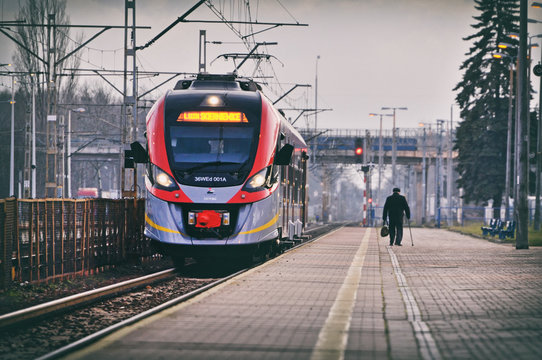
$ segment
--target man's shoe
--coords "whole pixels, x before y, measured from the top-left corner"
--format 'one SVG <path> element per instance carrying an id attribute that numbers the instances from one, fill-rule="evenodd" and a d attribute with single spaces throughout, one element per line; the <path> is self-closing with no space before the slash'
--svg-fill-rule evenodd
<path id="1" fill-rule="evenodd" d="M 402 244 L 398 243 L 394 244 L 397 246 L 402 246 Z"/>
<path id="2" fill-rule="evenodd" d="M 393 243 L 390 243 L 389 246 L 393 246 Z"/>

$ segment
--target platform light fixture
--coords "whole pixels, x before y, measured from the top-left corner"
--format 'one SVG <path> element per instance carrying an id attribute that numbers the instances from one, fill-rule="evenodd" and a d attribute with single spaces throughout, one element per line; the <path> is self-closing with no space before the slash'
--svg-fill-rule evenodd
<path id="1" fill-rule="evenodd" d="M 515 47 L 512 44 L 504 42 L 502 42 L 497 44 L 497 47 L 501 49 L 506 49 L 510 47 Z"/>
<path id="2" fill-rule="evenodd" d="M 498 59 L 507 58 L 505 57 L 510 57 L 509 55 L 498 52 L 494 53 L 492 53 L 492 57 Z"/>
<path id="3" fill-rule="evenodd" d="M 393 119 L 392 140 L 392 181 L 396 181 L 396 158 L 397 154 L 396 153 L 397 151 L 396 146 L 397 148 L 396 135 L 396 110 L 408 110 L 408 108 L 406 107 L 382 107 L 381 110 L 393 110 Z"/>

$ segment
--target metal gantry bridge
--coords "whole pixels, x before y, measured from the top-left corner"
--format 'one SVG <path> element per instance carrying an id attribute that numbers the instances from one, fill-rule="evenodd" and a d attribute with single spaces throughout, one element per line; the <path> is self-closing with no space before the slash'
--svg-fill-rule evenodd
<path id="1" fill-rule="evenodd" d="M 307 141 L 312 160 L 318 164 L 353 164 L 360 163 L 360 158 L 354 152 L 357 139 L 362 139 L 364 144 L 361 159 L 361 163 L 365 164 L 372 163 L 377 163 L 380 155 L 380 135 L 378 130 L 350 129 L 300 129 L 301 134 Z M 425 158 L 432 158 L 440 156 L 446 159 L 449 157 L 449 131 L 418 128 L 420 129 L 396 129 L 397 155 L 397 165 L 418 165 L 422 163 L 425 149 Z M 392 150 L 392 130 L 384 130 L 382 134 L 382 156 L 384 164 L 391 164 Z"/>
<path id="2" fill-rule="evenodd" d="M 357 164 L 360 171 L 363 171 L 366 190 L 363 201 L 371 206 L 382 206 L 385 196 L 391 190 L 383 187 L 391 181 L 392 185 L 401 187 L 409 200 L 413 211 L 413 219 L 418 223 L 424 223 L 428 217 L 434 216 L 444 201 L 448 207 L 461 200 L 453 185 L 457 176 L 453 170 L 453 161 L 458 153 L 452 151 L 453 133 L 438 125 L 434 127 L 396 129 L 396 163 L 400 170 L 396 174 L 396 179 L 390 179 L 387 170 L 392 163 L 393 131 L 388 129 L 384 131 L 359 129 L 299 129 L 307 141 L 313 169 L 320 171 L 325 194 L 330 194 L 330 169 L 341 164 Z M 322 198 L 323 213 L 321 217 L 326 218 L 326 206 L 330 205 L 331 199 Z M 363 152 L 361 156 L 355 154 L 356 143 L 363 142 Z"/>

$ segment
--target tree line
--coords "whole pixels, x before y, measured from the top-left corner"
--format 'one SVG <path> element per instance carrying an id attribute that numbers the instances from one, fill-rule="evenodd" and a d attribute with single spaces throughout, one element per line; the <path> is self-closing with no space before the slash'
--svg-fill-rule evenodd
<path id="1" fill-rule="evenodd" d="M 471 25 L 475 32 L 463 39 L 472 43 L 460 68 L 463 72 L 462 80 L 454 88 L 457 93 L 456 100 L 461 110 L 461 122 L 458 127 L 454 147 L 458 152 L 457 170 L 459 175 L 456 187 L 465 189 L 463 197 L 467 202 L 485 206 L 492 199 L 494 208 L 500 208 L 505 191 L 507 147 L 508 115 L 512 113 L 512 153 L 510 169 L 513 169 L 515 142 L 514 130 L 516 107 L 515 100 L 517 92 L 516 73 L 516 65 L 518 41 L 514 34 L 519 33 L 519 0 L 474 0 L 475 7 L 480 14 L 472 18 L 476 21 Z M 535 194 L 535 173 L 538 120 L 537 112 L 533 110 L 530 114 L 529 185 L 529 194 Z M 491 56 L 498 51 L 498 44 L 510 44 L 507 49 L 501 50 L 505 54 L 500 60 Z M 513 171 L 510 171 L 510 184 L 513 184 Z M 500 217 L 496 209 L 494 217 Z"/>

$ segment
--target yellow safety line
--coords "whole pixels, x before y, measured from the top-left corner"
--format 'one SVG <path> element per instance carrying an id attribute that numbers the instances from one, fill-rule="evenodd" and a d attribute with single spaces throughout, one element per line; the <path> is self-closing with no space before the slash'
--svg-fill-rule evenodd
<path id="1" fill-rule="evenodd" d="M 346 348 L 352 313 L 356 302 L 356 294 L 358 290 L 362 270 L 369 243 L 371 230 L 369 227 L 365 232 L 359 247 L 350 266 L 346 277 L 328 314 L 328 318 L 320 332 L 317 343 L 314 348 L 311 356 L 311 360 L 324 360 L 335 359 L 340 360 L 344 359 L 344 353 Z"/>

